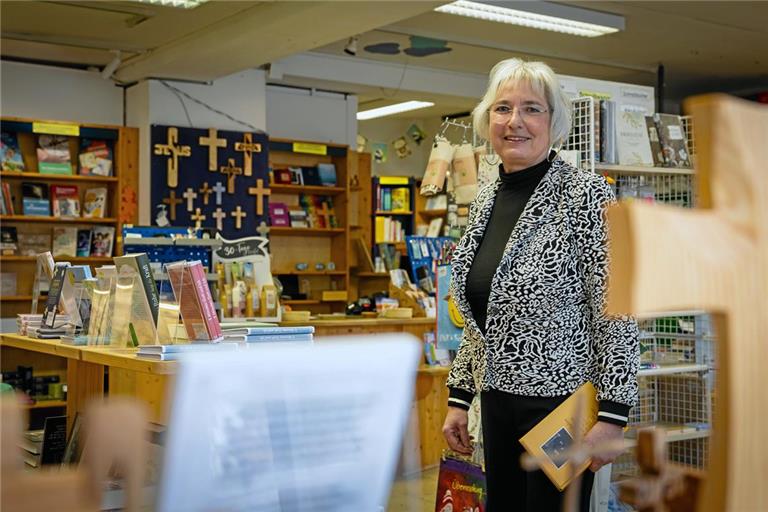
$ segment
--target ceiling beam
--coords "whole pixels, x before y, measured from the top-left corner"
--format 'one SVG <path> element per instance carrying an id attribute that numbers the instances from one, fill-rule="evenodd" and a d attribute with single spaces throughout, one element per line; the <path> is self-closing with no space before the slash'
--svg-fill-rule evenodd
<path id="1" fill-rule="evenodd" d="M 114 76 L 120 81 L 130 82 L 153 77 L 159 77 L 208 81 L 246 69 L 260 66 L 287 56 L 315 48 L 392 23 L 424 13 L 447 2 L 424 1 L 338 2 L 331 1 L 311 2 L 270 2 L 260 3 L 184 37 L 126 61 Z"/>

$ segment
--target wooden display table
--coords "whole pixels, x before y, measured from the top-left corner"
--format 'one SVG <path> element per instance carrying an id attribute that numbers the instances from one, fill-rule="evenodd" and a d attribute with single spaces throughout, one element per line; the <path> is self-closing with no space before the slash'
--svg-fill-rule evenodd
<path id="1" fill-rule="evenodd" d="M 2 369 L 6 371 L 15 370 L 17 364 L 32 365 L 37 371 L 41 368 L 58 368 L 66 371 L 68 392 L 66 401 L 69 428 L 75 413 L 84 411 L 89 400 L 109 394 L 120 394 L 138 397 L 149 405 L 151 421 L 167 425 L 170 386 L 177 367 L 177 362 L 148 360 L 136 357 L 136 349 L 118 349 L 90 346 L 78 347 L 61 344 L 58 340 L 41 340 L 13 334 L 0 334 L 0 346 L 2 350 Z M 410 436 L 418 433 L 418 445 L 411 448 L 418 453 L 421 467 L 437 464 L 444 445 L 441 429 L 447 406 L 447 390 L 445 386 L 448 368 L 419 367 L 416 379 L 414 411 L 418 418 L 418 426 L 412 420 Z M 380 327 L 390 327 L 395 332 L 404 332 L 433 326 L 433 319 L 428 323 L 423 321 L 359 320 L 365 324 L 346 327 L 335 325 L 315 325 L 322 334 L 317 341 L 321 343 L 325 328 L 337 330 L 332 334 L 343 334 L 337 329 L 370 329 L 377 325 L 376 330 L 366 332 L 387 332 Z"/>
<path id="2" fill-rule="evenodd" d="M 436 319 L 432 318 L 396 319 L 372 318 L 366 318 L 350 316 L 339 319 L 314 319 L 307 322 L 281 322 L 280 326 L 300 326 L 311 325 L 315 327 L 315 336 L 329 336 L 355 334 L 373 334 L 403 332 L 412 334 L 421 340 L 425 332 L 434 331 Z"/>

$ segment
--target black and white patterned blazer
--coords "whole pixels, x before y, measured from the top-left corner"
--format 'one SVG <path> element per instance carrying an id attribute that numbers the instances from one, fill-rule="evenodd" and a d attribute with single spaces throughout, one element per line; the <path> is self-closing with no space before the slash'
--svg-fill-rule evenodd
<path id="1" fill-rule="evenodd" d="M 454 300 L 465 320 L 463 338 L 447 382 L 451 389 L 449 405 L 463 407 L 480 390 L 494 389 L 520 395 L 546 397 L 568 395 L 586 381 L 593 381 L 598 391 L 601 419 L 624 425 L 630 408 L 636 402 L 639 355 L 638 328 L 636 322 L 627 317 L 607 317 L 604 313 L 607 271 L 607 234 L 603 208 L 615 198 L 603 176 L 577 169 L 557 158 L 534 191 L 513 230 L 493 279 L 488 303 L 486 336 L 477 328 L 466 295 L 466 280 L 490 217 L 500 179 L 482 189 L 471 206 L 467 229 L 453 255 L 451 290 Z"/>

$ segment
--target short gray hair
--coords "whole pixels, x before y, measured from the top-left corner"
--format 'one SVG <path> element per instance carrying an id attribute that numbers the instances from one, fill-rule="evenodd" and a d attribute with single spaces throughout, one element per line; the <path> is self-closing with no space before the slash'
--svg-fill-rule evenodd
<path id="1" fill-rule="evenodd" d="M 561 89 L 559 81 L 553 70 L 546 64 L 542 62 L 527 62 L 515 57 L 498 62 L 490 71 L 488 87 L 482 99 L 474 109 L 472 114 L 474 129 L 477 134 L 487 140 L 489 136 L 489 111 L 499 91 L 506 86 L 511 85 L 515 86 L 522 83 L 529 84 L 533 90 L 547 99 L 551 111 L 550 128 L 550 142 L 555 147 L 563 145 L 566 141 L 571 128 L 571 102 Z"/>

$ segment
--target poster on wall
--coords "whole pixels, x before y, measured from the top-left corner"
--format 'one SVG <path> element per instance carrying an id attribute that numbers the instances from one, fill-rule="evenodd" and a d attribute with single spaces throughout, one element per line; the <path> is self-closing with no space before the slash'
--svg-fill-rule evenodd
<path id="1" fill-rule="evenodd" d="M 449 292 L 449 287 L 451 272 L 451 265 L 439 265 L 437 268 L 437 290 L 436 294 L 437 302 L 437 349 L 458 350 L 462 335 L 464 325 L 464 321 Z"/>
<path id="2" fill-rule="evenodd" d="M 162 226 L 184 226 L 206 228 L 217 231 L 226 237 L 237 238 L 253 234 L 261 221 L 268 221 L 269 180 L 268 175 L 268 136 L 262 133 L 152 125 L 151 130 L 151 198 L 153 223 Z"/>
<path id="3" fill-rule="evenodd" d="M 372 156 L 375 163 L 386 163 L 388 154 L 388 145 L 385 143 L 372 143 L 371 148 Z"/>

